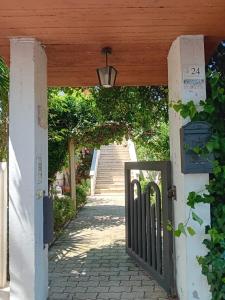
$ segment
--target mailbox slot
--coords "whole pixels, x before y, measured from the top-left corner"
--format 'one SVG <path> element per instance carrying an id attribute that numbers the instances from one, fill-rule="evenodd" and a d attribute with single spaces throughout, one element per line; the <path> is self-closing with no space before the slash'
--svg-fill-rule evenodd
<path id="1" fill-rule="evenodd" d="M 197 173 L 209 173 L 212 171 L 212 167 L 213 155 L 210 154 L 206 155 L 200 155 L 193 151 L 193 148 L 197 147 L 204 148 L 210 139 L 212 134 L 212 130 L 210 125 L 206 122 L 202 121 L 197 121 L 195 122 L 190 122 L 184 126 L 180 130 L 180 134 L 181 156 L 181 169 L 182 173 L 186 174 Z"/>
<path id="2" fill-rule="evenodd" d="M 53 240 L 54 227 L 53 208 L 53 202 L 51 198 L 47 196 L 44 196 L 43 199 L 43 223 L 44 221 L 43 228 L 43 243 L 46 244 L 50 244 Z"/>

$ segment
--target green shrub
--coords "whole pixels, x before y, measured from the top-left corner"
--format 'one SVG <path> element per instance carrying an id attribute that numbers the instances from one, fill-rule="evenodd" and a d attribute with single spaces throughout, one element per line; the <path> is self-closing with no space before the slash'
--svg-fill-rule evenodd
<path id="1" fill-rule="evenodd" d="M 90 180 L 83 180 L 82 179 L 81 184 L 77 185 L 76 189 L 77 197 L 77 207 L 79 208 L 83 206 L 86 202 L 86 198 L 89 193 L 90 189 Z"/>
<path id="2" fill-rule="evenodd" d="M 75 211 L 72 200 L 70 196 L 65 196 L 65 195 L 62 197 L 54 196 L 53 204 L 54 218 L 54 229 L 56 236 L 61 233 L 62 230 L 65 224 L 74 217 L 75 213 Z M 78 209 L 83 206 L 86 202 L 86 198 L 89 192 L 90 188 L 90 181 L 88 180 L 84 180 L 76 187 L 77 197 L 77 209 Z"/>
<path id="3" fill-rule="evenodd" d="M 62 229 L 65 224 L 74 216 L 75 212 L 71 198 L 67 196 L 61 197 L 60 198 L 56 196 L 53 201 L 54 221 L 54 230 L 56 235 L 61 232 Z"/>

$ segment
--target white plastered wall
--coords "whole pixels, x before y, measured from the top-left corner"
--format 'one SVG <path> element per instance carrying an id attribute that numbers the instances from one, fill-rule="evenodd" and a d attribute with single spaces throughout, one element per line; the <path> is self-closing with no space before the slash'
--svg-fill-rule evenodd
<path id="1" fill-rule="evenodd" d="M 174 102 L 181 99 L 184 103 L 192 99 L 197 105 L 200 100 L 205 100 L 206 96 L 205 69 L 204 44 L 204 38 L 201 34 L 196 36 L 180 36 L 172 44 L 168 57 L 168 75 L 169 97 L 170 101 Z M 204 225 L 200 227 L 196 222 L 191 221 L 189 224 L 196 230 L 197 234 L 193 237 L 183 235 L 179 238 L 175 238 L 176 281 L 178 293 L 180 300 L 210 300 L 211 298 L 207 282 L 206 277 L 201 274 L 201 268 L 198 263 L 196 257 L 206 253 L 206 249 L 202 242 L 205 237 L 205 225 L 210 224 L 210 207 L 206 204 L 198 204 L 195 211 L 204 221 Z M 188 194 L 192 191 L 201 192 L 205 191 L 205 186 L 208 182 L 209 178 L 208 174 L 182 174 L 181 169 L 180 132 L 180 128 L 189 121 L 181 118 L 171 107 L 169 112 L 170 130 L 170 147 L 172 166 L 172 173 L 173 183 L 177 189 L 177 199 L 174 203 L 174 224 L 176 228 L 180 222 L 185 223 L 189 216 L 190 208 L 186 205 Z"/>

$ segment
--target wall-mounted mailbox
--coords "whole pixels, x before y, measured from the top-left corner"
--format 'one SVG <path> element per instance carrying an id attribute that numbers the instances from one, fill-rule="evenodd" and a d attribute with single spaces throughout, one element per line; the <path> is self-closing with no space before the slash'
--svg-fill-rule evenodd
<path id="1" fill-rule="evenodd" d="M 53 202 L 51 198 L 47 196 L 44 196 L 43 199 L 43 222 L 44 220 L 43 229 L 43 243 L 46 244 L 50 244 L 53 240 L 54 227 L 53 210 Z"/>
<path id="2" fill-rule="evenodd" d="M 181 149 L 181 169 L 182 173 L 186 174 L 197 173 L 209 173 L 212 171 L 212 167 L 213 155 L 207 154 L 209 155 L 203 154 L 197 154 L 193 149 L 197 147 L 204 148 L 207 143 L 211 137 L 212 133 L 211 125 L 206 122 L 202 121 L 198 121 L 194 122 L 190 122 L 184 126 L 180 129 Z"/>

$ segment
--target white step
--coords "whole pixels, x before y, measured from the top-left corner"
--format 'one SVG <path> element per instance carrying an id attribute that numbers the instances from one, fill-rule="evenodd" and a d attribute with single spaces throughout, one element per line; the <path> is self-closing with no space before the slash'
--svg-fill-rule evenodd
<path id="1" fill-rule="evenodd" d="M 117 189 L 96 189 L 95 192 L 97 194 L 122 194 L 124 193 L 124 189 L 119 189 L 121 190 Z"/>
<path id="2" fill-rule="evenodd" d="M 99 165 L 107 164 L 124 165 L 124 163 L 127 161 L 125 160 L 111 159 L 103 159 L 105 160 L 100 160 L 98 164 Z"/>
<path id="3" fill-rule="evenodd" d="M 120 180 L 113 180 L 109 178 L 110 179 L 97 179 L 96 184 L 96 185 L 101 184 L 110 184 L 108 185 L 113 184 L 120 185 L 124 185 L 124 181 L 125 183 L 124 179 Z"/>
<path id="4" fill-rule="evenodd" d="M 102 177 L 98 177 L 96 181 L 96 185 L 98 182 L 105 183 L 119 183 L 117 182 L 123 183 L 125 182 L 124 177 L 125 176 L 121 176 L 121 179 L 115 179 L 111 176 L 100 176 Z"/>
<path id="5" fill-rule="evenodd" d="M 124 167 L 117 167 L 109 166 L 111 167 L 107 166 L 109 167 L 105 166 L 102 166 L 97 175 L 98 177 L 98 174 L 104 173 L 108 173 L 108 172 L 118 175 L 122 174 L 121 175 L 125 174 L 124 173 Z"/>
<path id="6" fill-rule="evenodd" d="M 124 176 L 124 168 L 120 169 L 107 168 L 105 169 L 102 168 L 102 169 L 98 171 L 97 177 L 100 176 L 100 177 L 105 176 Z"/>
<path id="7" fill-rule="evenodd" d="M 109 170 L 107 173 L 107 171 L 105 172 L 100 172 L 97 177 L 96 181 L 97 181 L 99 177 L 99 181 L 100 180 L 106 179 L 115 180 L 114 177 L 114 176 L 118 177 L 122 177 L 123 179 L 121 180 L 124 180 L 124 172 L 120 172 L 116 173 Z M 117 179 L 116 181 L 118 181 Z"/>
<path id="8" fill-rule="evenodd" d="M 111 160 L 124 161 L 129 160 L 130 162 L 130 157 L 126 155 L 127 156 L 123 155 L 113 155 L 115 156 L 110 155 L 106 156 L 107 155 L 101 156 L 100 154 L 100 158 L 99 161 Z"/>
<path id="9" fill-rule="evenodd" d="M 113 154 L 111 155 L 120 154 L 129 154 L 129 153 L 128 149 L 115 150 L 113 149 L 104 150 L 100 149 L 100 154 L 108 155 Z"/>
<path id="10" fill-rule="evenodd" d="M 96 189 L 108 189 L 106 188 L 111 189 L 115 189 L 113 188 L 118 189 L 125 189 L 125 185 L 120 183 L 118 184 L 115 183 L 114 185 L 114 183 L 110 184 L 101 183 L 97 183 L 96 185 Z"/>

